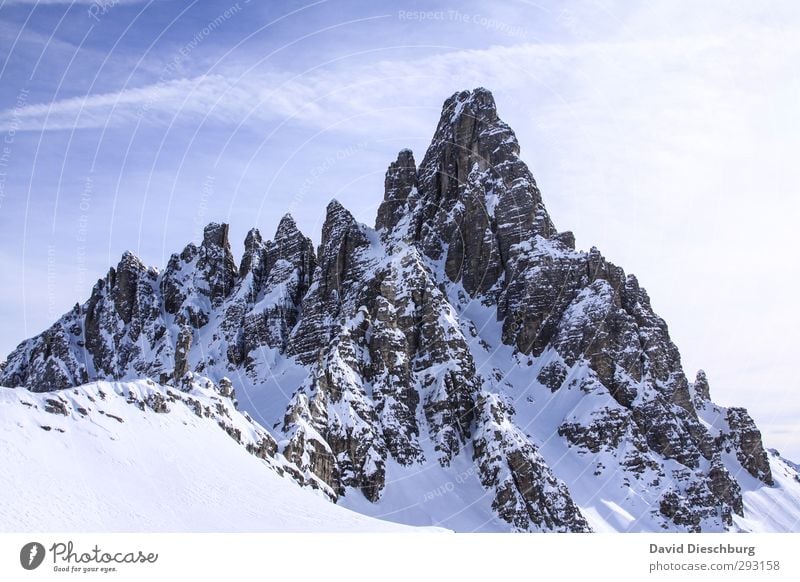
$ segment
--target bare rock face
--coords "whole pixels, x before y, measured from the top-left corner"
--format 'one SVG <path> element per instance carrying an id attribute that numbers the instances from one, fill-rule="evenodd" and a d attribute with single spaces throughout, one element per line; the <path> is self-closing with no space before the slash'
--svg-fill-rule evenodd
<path id="1" fill-rule="evenodd" d="M 391 163 L 385 175 L 385 194 L 384 199 L 379 208 L 376 219 L 376 230 L 386 229 L 391 231 L 404 217 L 404 211 L 410 199 L 417 195 L 417 169 L 412 150 L 404 149 L 399 152 L 396 162 Z"/>
<path id="2" fill-rule="evenodd" d="M 198 253 L 197 269 L 202 273 L 208 285 L 207 294 L 213 306 L 217 306 L 232 292 L 237 275 L 237 268 L 235 260 L 231 252 L 228 236 L 229 232 L 229 225 L 212 223 L 205 227 L 203 240 Z"/>
<path id="3" fill-rule="evenodd" d="M 212 314 L 232 292 L 237 275 L 237 267 L 231 252 L 228 238 L 229 228 L 226 224 L 210 223 L 204 230 L 203 241 L 199 248 L 192 244 L 188 245 L 181 254 L 172 256 L 161 279 L 161 290 L 165 297 L 166 312 L 174 315 L 178 324 L 187 324 L 197 329 L 206 325 Z"/>
<path id="4" fill-rule="evenodd" d="M 370 501 L 377 501 L 384 486 L 384 465 L 386 450 L 377 422 L 377 416 L 369 401 L 362 380 L 353 374 L 352 343 L 346 335 L 340 338 L 337 347 L 328 356 L 327 365 L 317 373 L 306 387 L 295 395 L 284 423 L 284 429 L 290 441 L 283 453 L 289 457 L 309 459 L 301 468 L 313 473 L 339 493 L 343 493 L 346 487 L 357 487 Z"/>
<path id="5" fill-rule="evenodd" d="M 308 458 L 306 469 L 315 473 L 340 492 L 351 486 L 359 489 L 370 500 L 378 500 L 385 484 L 384 467 L 389 456 L 404 466 L 425 460 L 420 443 L 420 424 L 425 423 L 438 460 L 445 465 L 462 450 L 470 435 L 476 386 L 474 365 L 451 308 L 415 249 L 409 247 L 384 257 L 383 245 L 336 202 L 330 203 L 324 226 L 315 281 L 302 303 L 303 318 L 293 332 L 287 350 L 312 368 L 309 379 L 294 396 L 282 427 L 288 441 L 287 456 Z"/>
<path id="6" fill-rule="evenodd" d="M 175 350 L 175 366 L 173 374 L 173 379 L 177 382 L 189 372 L 189 357 L 193 336 L 192 329 L 186 326 L 180 329 L 177 340 Z"/>
<path id="7" fill-rule="evenodd" d="M 478 397 L 474 458 L 479 468 L 481 480 L 484 486 L 496 493 L 492 505 L 503 519 L 524 531 L 544 531 L 585 532 L 590 531 L 589 525 L 572 499 L 566 486 L 556 478 L 533 444 L 510 420 L 513 412 L 506 403 L 493 394 L 483 394 Z"/>
<path id="8" fill-rule="evenodd" d="M 234 293 L 226 303 L 221 324 L 227 346 L 224 356 L 233 369 L 244 364 L 251 375 L 258 376 L 255 367 L 260 351 L 271 348 L 283 351 L 287 346 L 291 332 L 298 320 L 301 300 L 310 286 L 316 264 L 315 253 L 312 242 L 299 231 L 294 220 L 289 214 L 282 218 L 272 241 L 264 241 L 257 229 L 253 229 L 247 234 L 239 281 Z"/>
<path id="9" fill-rule="evenodd" d="M 709 487 L 709 483 L 685 469 L 680 469 L 671 473 L 671 485 L 662 495 L 659 506 L 659 512 L 673 525 L 681 527 L 690 532 L 699 533 L 716 525 L 732 526 L 731 509 L 727 504 L 720 504 Z"/>
<path id="10" fill-rule="evenodd" d="M 9 356 L 2 370 L 3 385 L 16 386 L 24 386 L 35 392 L 45 392 L 82 384 L 89 381 L 87 369 L 79 350 L 85 343 L 82 338 L 81 307 L 77 306 L 48 329 L 34 339 L 22 343 Z"/>
<path id="11" fill-rule="evenodd" d="M 434 260 L 444 260 L 446 273 L 450 280 L 462 282 L 469 295 L 490 291 L 500 278 L 504 265 L 516 255 L 516 246 L 538 234 L 548 237 L 555 233 L 533 177 L 519 157 L 519 147 L 513 131 L 499 119 L 493 96 L 485 88 L 455 94 L 445 102 L 436 132 L 417 173 L 417 189 L 409 196 L 406 212 L 410 217 L 402 224 L 406 236 L 415 242 L 425 255 Z M 384 225 L 390 230 L 396 227 L 397 221 L 389 221 Z"/>
<path id="12" fill-rule="evenodd" d="M 0 367 L 0 383 L 40 391 L 58 390 L 98 379 L 149 377 L 194 391 L 200 374 L 217 383 L 222 408 L 216 412 L 181 396 L 202 418 L 213 414 L 228 434 L 263 459 L 281 459 L 280 470 L 333 499 L 358 495 L 374 503 L 419 471 L 446 472 L 467 463 L 487 494 L 468 502 L 513 531 L 584 531 L 608 508 L 584 492 L 598 490 L 636 517 L 627 527 L 671 531 L 722 531 L 736 527 L 737 516 L 745 516 L 740 475 L 747 473 L 768 487 L 774 484 L 770 462 L 755 423 L 743 409 L 718 407 L 711 401 L 708 378 L 703 371 L 690 384 L 668 330 L 636 278 L 606 259 L 596 248 L 576 251 L 574 234 L 556 230 L 511 129 L 499 117 L 492 93 L 483 88 L 456 93 L 446 101 L 431 143 L 418 168 L 411 150 L 402 150 L 386 171 L 384 196 L 373 229 L 361 224 L 337 201 L 329 203 L 318 249 L 287 214 L 270 241 L 256 229 L 248 231 L 238 267 L 230 251 L 228 225 L 211 223 L 201 241 L 172 256 L 163 272 L 146 267 L 130 252 L 94 286 L 91 297 L 38 336 L 20 344 Z M 260 416 L 273 430 L 246 435 L 224 419 L 229 402 L 235 408 L 235 393 L 254 416 Z M 165 414 L 176 401 L 155 397 L 136 405 Z"/>
<path id="13" fill-rule="evenodd" d="M 754 477 L 769 485 L 774 484 L 767 454 L 763 446 L 761 435 L 754 422 L 745 409 L 741 408 L 728 408 L 727 413 L 727 421 L 730 431 L 723 435 L 722 440 L 734 449 L 738 459 L 746 470 Z"/>
<path id="14" fill-rule="evenodd" d="M 716 454 L 712 460 L 711 467 L 709 471 L 709 487 L 714 496 L 724 504 L 730 507 L 734 513 L 740 516 L 744 517 L 744 511 L 740 485 L 731 475 L 724 465 L 720 455 Z"/>
<path id="15" fill-rule="evenodd" d="M 322 232 L 322 240 L 319 251 L 317 265 L 313 278 L 314 282 L 304 297 L 302 305 L 303 317 L 289 339 L 287 352 L 306 365 L 318 360 L 320 347 L 328 344 L 332 339 L 343 309 L 356 307 L 358 289 L 352 289 L 348 282 L 362 277 L 371 264 L 368 257 L 369 241 L 362 226 L 358 224 L 350 213 L 335 200 L 329 204 Z"/>
<path id="16" fill-rule="evenodd" d="M 699 370 L 696 375 L 696 378 L 693 387 L 695 395 L 695 402 L 699 403 L 711 401 L 709 383 L 705 371 Z"/>

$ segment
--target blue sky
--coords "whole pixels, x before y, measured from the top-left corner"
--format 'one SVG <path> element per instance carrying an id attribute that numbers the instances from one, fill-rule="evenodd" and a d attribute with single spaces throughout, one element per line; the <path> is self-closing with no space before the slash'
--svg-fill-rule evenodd
<path id="1" fill-rule="evenodd" d="M 772 444 L 800 459 L 800 446 L 793 432 L 800 413 L 800 383 L 795 367 L 800 325 L 797 296 L 796 222 L 800 212 L 798 151 L 800 144 L 800 10 L 794 2 L 585 1 L 581 2 L 316 2 L 56 1 L 7 1 L 0 3 L 0 267 L 5 275 L 0 293 L 0 352 L 7 353 L 24 338 L 39 332 L 76 302 L 86 300 L 94 282 L 128 249 L 159 268 L 211 221 L 230 221 L 235 253 L 252 225 L 270 237 L 281 215 L 290 210 L 306 233 L 317 241 L 326 203 L 334 196 L 370 225 L 382 195 L 384 170 L 400 148 L 411 147 L 420 159 L 433 132 L 443 99 L 458 90 L 483 85 L 494 92 L 500 114 L 514 129 L 558 228 L 574 230 L 580 248 L 596 245 L 610 259 L 638 276 L 681 350 L 688 375 L 706 368 L 718 402 L 748 406 Z"/>

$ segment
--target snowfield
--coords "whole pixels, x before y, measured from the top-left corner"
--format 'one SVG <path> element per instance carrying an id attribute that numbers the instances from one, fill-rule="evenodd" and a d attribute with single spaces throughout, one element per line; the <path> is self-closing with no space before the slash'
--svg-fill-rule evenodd
<path id="1" fill-rule="evenodd" d="M 370 503 L 356 490 L 341 498 L 338 505 L 328 501 L 322 491 L 300 486 L 283 471 L 288 463 L 282 458 L 262 460 L 242 446 L 265 430 L 212 389 L 196 385 L 186 393 L 145 380 L 128 382 L 95 382 L 78 388 L 48 393 L 32 393 L 23 389 L 0 388 L 0 455 L 5 469 L 0 476 L 0 531 L 106 532 L 367 532 L 444 531 L 441 527 L 463 532 L 507 531 L 507 525 L 492 514 L 490 496 L 477 480 L 475 467 L 462 455 L 447 469 L 434 462 L 421 465 L 411 475 L 390 464 L 387 481 L 396 482 L 377 503 Z M 649 523 L 649 503 L 634 503 L 615 479 L 599 483 L 578 463 L 568 469 L 569 452 L 544 446 L 543 452 L 567 484 L 594 531 L 657 531 Z M 795 531 L 800 523 L 800 486 L 794 466 L 770 450 L 770 462 L 776 484 L 768 488 L 755 479 L 744 479 L 745 518 L 735 517 L 737 531 L 776 532 Z M 241 431 L 243 445 L 236 442 L 218 424 L 217 418 L 196 415 L 193 402 L 212 409 L 222 402 L 231 426 Z M 169 412 L 158 413 L 140 403 L 157 394 L 166 399 L 179 393 L 191 402 L 187 404 L 179 399 L 167 403 Z"/>
<path id="2" fill-rule="evenodd" d="M 4 469 L 0 475 L 0 532 L 342 532 L 390 532 L 417 531 L 413 528 L 364 516 L 331 503 L 320 494 L 297 485 L 290 477 L 280 477 L 268 463 L 247 452 L 210 418 L 199 417 L 183 402 L 169 403 L 170 413 L 157 413 L 128 402 L 130 395 L 167 394 L 167 389 L 144 380 L 124 383 L 99 382 L 60 392 L 36 394 L 23 389 L 0 388 L 0 457 Z M 53 399 L 63 402 L 68 415 L 46 411 Z M 205 406 L 217 403 L 196 389 L 191 396 Z M 232 421 L 241 427 L 251 424 L 235 410 Z"/>

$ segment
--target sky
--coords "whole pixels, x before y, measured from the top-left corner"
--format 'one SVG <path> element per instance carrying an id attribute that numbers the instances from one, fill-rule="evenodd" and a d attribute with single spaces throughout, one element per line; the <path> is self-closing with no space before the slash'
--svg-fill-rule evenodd
<path id="1" fill-rule="evenodd" d="M 699 367 L 707 372 L 715 402 L 748 407 L 770 445 L 798 461 L 800 310 L 796 307 L 800 268 L 795 252 L 800 211 L 800 109 L 800 6 L 792 0 L 739 1 L 627 0 L 459 2 L 83 0 L 0 1 L 0 353 L 5 354 L 88 297 L 92 286 L 127 249 L 158 268 L 190 241 L 199 242 L 206 222 L 230 222 L 234 253 L 240 255 L 246 231 L 255 226 L 270 238 L 281 215 L 291 211 L 301 229 L 317 242 L 327 202 L 334 197 L 370 226 L 382 197 L 384 172 L 399 150 L 409 146 L 420 160 L 431 138 L 444 99 L 456 91 L 483 86 L 493 91 L 500 116 L 513 127 L 557 228 L 575 232 L 578 248 L 598 247 L 608 259 L 636 275 L 670 329 L 691 380 Z"/>

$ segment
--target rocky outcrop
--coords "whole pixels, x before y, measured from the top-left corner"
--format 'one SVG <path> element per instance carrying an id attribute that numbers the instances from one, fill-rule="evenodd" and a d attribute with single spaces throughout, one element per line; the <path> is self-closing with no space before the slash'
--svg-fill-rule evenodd
<path id="1" fill-rule="evenodd" d="M 285 350 L 292 330 L 298 321 L 301 302 L 311 284 L 316 264 L 316 258 L 312 242 L 299 231 L 293 218 L 286 214 L 281 220 L 272 241 L 264 241 L 256 228 L 247 234 L 238 287 L 225 306 L 221 324 L 227 346 L 224 356 L 233 367 L 245 365 L 252 376 L 257 376 L 256 366 L 259 359 L 259 352 L 264 349 Z"/>
<path id="2" fill-rule="evenodd" d="M 589 525 L 572 499 L 566 486 L 554 476 L 535 446 L 511 421 L 513 409 L 495 394 L 482 394 L 478 397 L 474 457 L 483 485 L 494 492 L 493 507 L 503 519 L 523 531 L 543 531 L 586 532 L 590 531 Z"/>
<path id="3" fill-rule="evenodd" d="M 376 230 L 393 230 L 405 216 L 405 211 L 412 200 L 417 194 L 417 169 L 412 150 L 404 149 L 399 152 L 396 162 L 391 163 L 385 175 L 385 192 L 384 199 L 378 210 L 376 220 Z"/>
<path id="4" fill-rule="evenodd" d="M 212 306 L 217 307 L 233 290 L 237 274 L 237 266 L 231 251 L 229 240 L 229 225 L 212 223 L 204 228 L 203 241 L 199 249 L 197 261 L 197 269 L 207 284 L 207 289 L 200 287 L 200 291 L 203 295 L 207 295 L 211 302 Z"/>
<path id="5" fill-rule="evenodd" d="M 770 486 L 774 484 L 767 454 L 763 446 L 761 434 L 754 422 L 745 409 L 741 408 L 728 408 L 726 421 L 730 430 L 723 433 L 720 438 L 723 447 L 732 447 L 739 461 L 749 474 Z"/>
<path id="6" fill-rule="evenodd" d="M 318 360 L 320 347 L 325 346 L 332 340 L 336 324 L 342 319 L 342 310 L 356 310 L 359 306 L 357 297 L 362 290 L 350 285 L 350 281 L 363 281 L 367 270 L 372 264 L 368 254 L 370 243 L 365 230 L 341 204 L 334 200 L 328 205 L 326 217 L 322 230 L 322 239 L 317 260 L 318 264 L 313 277 L 314 282 L 303 299 L 302 308 L 304 316 L 289 338 L 287 353 L 306 365 Z"/>
<path id="7" fill-rule="evenodd" d="M 180 328 L 175 348 L 175 365 L 173 373 L 173 378 L 176 382 L 183 378 L 189 371 L 189 355 L 191 349 L 193 334 L 188 325 Z"/>
<path id="8" fill-rule="evenodd" d="M 671 485 L 666 490 L 661 497 L 658 508 L 659 513 L 667 519 L 669 524 L 677 526 L 689 532 L 697 533 L 710 530 L 719 530 L 732 525 L 731 510 L 729 504 L 721 503 L 711 490 L 707 481 L 685 469 L 679 469 L 672 472 L 671 477 Z M 663 529 L 667 529 L 666 523 Z"/>
<path id="9" fill-rule="evenodd" d="M 417 244 L 424 254 L 434 260 L 443 260 L 446 274 L 451 281 L 462 282 L 469 295 L 490 291 L 498 281 L 505 265 L 517 255 L 516 246 L 538 234 L 548 237 L 556 233 L 542 202 L 541 195 L 527 167 L 519 158 L 519 147 L 514 133 L 498 116 L 493 96 L 485 88 L 455 94 L 445 102 L 438 126 L 417 174 L 417 189 L 402 210 L 393 213 L 394 220 L 381 220 L 380 224 Z M 395 205 L 395 189 L 389 189 L 384 204 Z M 408 215 L 398 229 L 398 216 Z"/>
<path id="10" fill-rule="evenodd" d="M 733 478 L 725 466 L 721 458 L 721 454 L 716 454 L 712 460 L 708 475 L 708 486 L 715 497 L 723 504 L 731 508 L 734 513 L 740 516 L 744 517 L 744 512 L 741 488 L 737 481 Z"/>
<path id="11" fill-rule="evenodd" d="M 705 371 L 699 370 L 696 375 L 695 381 L 693 384 L 693 390 L 695 397 L 695 405 L 701 405 L 701 403 L 711 401 L 709 383 Z"/>
<path id="12" fill-rule="evenodd" d="M 308 458 L 305 468 L 330 481 L 337 492 L 355 486 L 370 500 L 378 500 L 384 487 L 384 466 L 389 457 L 404 466 L 425 460 L 419 440 L 421 423 L 425 423 L 438 460 L 446 466 L 470 438 L 476 385 L 474 363 L 456 322 L 455 314 L 416 250 L 408 247 L 382 256 L 382 245 L 336 201 L 328 206 L 315 282 L 302 303 L 303 318 L 293 332 L 288 352 L 312 367 L 309 379 L 293 398 L 282 428 L 289 442 L 287 455 Z"/>
<path id="13" fill-rule="evenodd" d="M 182 325 L 190 325 L 196 329 L 205 326 L 213 313 L 232 292 L 236 281 L 237 271 L 235 260 L 232 255 L 228 238 L 229 228 L 226 224 L 210 223 L 204 230 L 203 240 L 199 248 L 192 244 L 188 245 L 180 255 L 172 255 L 160 282 L 160 287 L 164 296 L 166 312 L 175 316 L 175 321 Z"/>
<path id="14" fill-rule="evenodd" d="M 82 327 L 80 323 L 80 307 L 76 306 L 73 310 L 37 337 L 22 343 L 9 355 L 2 372 L 2 384 L 12 386 L 25 386 L 35 392 L 44 392 L 82 384 L 90 380 L 88 372 L 80 351 L 85 344 L 82 339 Z"/>

